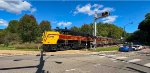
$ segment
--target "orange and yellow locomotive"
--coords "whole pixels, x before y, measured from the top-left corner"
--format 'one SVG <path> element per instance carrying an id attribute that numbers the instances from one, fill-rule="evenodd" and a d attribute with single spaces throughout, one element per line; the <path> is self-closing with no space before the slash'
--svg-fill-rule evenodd
<path id="1" fill-rule="evenodd" d="M 93 42 L 95 38 L 97 39 L 97 46 L 108 44 L 112 44 L 113 43 L 113 39 L 109 38 L 99 37 L 97 37 L 84 33 L 74 31 L 66 29 L 55 29 L 55 31 L 46 31 L 44 32 L 42 37 L 43 49 L 46 51 L 52 51 L 63 50 L 76 49 L 89 48 L 93 46 L 92 42 Z"/>

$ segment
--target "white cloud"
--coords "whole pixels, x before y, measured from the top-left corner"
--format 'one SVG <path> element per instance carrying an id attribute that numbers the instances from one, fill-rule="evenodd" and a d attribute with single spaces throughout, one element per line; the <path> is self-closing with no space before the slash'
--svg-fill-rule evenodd
<path id="1" fill-rule="evenodd" d="M 57 25 L 60 26 L 65 26 L 63 27 L 69 26 L 73 23 L 71 22 L 67 22 L 61 21 L 63 22 L 58 22 Z"/>
<path id="2" fill-rule="evenodd" d="M 0 19 L 0 26 L 8 26 L 8 22 L 6 20 L 2 19 Z"/>
<path id="3" fill-rule="evenodd" d="M 31 10 L 31 14 L 37 11 L 37 9 L 36 8 L 32 8 Z"/>
<path id="4" fill-rule="evenodd" d="M 31 13 L 36 11 L 36 9 L 34 8 L 32 8 L 32 6 L 29 2 L 21 0 L 12 0 L 14 1 L 6 0 L 0 0 L 0 10 L 6 10 L 8 12 L 19 14 L 21 14 L 22 11 L 31 11 Z"/>
<path id="5" fill-rule="evenodd" d="M 109 16 L 105 18 L 101 19 L 103 20 L 103 23 L 111 23 L 115 21 L 118 16 L 114 15 L 116 16 Z"/>
<path id="6" fill-rule="evenodd" d="M 90 15 L 93 15 L 95 13 L 95 11 L 97 11 L 97 13 L 101 13 L 106 11 L 114 11 L 114 9 L 109 7 L 105 7 L 105 8 L 103 8 L 104 6 L 99 4 L 94 4 L 94 5 L 91 5 L 91 4 L 86 4 L 85 6 L 80 6 L 80 5 L 77 5 L 76 10 L 74 12 L 75 15 L 79 13 L 84 13 L 84 14 L 88 14 L 90 16 Z M 103 9 L 102 8 L 103 8 Z"/>

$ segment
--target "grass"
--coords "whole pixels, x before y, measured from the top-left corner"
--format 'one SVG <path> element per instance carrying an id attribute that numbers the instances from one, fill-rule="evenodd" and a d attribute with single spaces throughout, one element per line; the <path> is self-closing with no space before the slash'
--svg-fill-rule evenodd
<path id="1" fill-rule="evenodd" d="M 99 47 L 95 49 L 97 50 L 89 50 L 93 52 L 94 52 L 107 51 L 114 51 L 119 49 L 120 48 L 116 46 L 113 46 L 109 47 Z"/>
<path id="2" fill-rule="evenodd" d="M 0 46 L 0 50 L 16 50 L 29 51 L 39 51 L 41 49 L 17 49 L 13 47 L 7 46 L 9 47 Z"/>
<path id="3" fill-rule="evenodd" d="M 37 49 L 33 48 L 35 49 L 31 48 L 30 49 L 28 48 L 15 48 L 12 46 L 5 47 L 2 45 L 0 45 L 0 50 L 16 50 L 29 51 L 38 51 L 42 49 Z M 93 52 L 107 51 L 114 51 L 119 49 L 120 48 L 116 46 L 113 46 L 109 47 L 99 47 L 95 49 L 97 50 L 89 50 Z"/>

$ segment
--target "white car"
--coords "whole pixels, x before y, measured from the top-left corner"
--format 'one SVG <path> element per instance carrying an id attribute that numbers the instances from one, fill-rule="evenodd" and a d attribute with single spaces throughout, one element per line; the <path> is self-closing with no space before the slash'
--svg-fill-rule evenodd
<path id="1" fill-rule="evenodd" d="M 133 45 L 133 47 L 132 48 L 137 51 L 137 50 L 141 50 L 143 47 L 140 45 Z"/>

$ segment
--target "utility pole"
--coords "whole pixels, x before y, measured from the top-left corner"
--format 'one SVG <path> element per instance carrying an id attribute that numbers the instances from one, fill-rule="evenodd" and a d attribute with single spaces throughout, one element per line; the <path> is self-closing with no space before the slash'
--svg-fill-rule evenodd
<path id="1" fill-rule="evenodd" d="M 97 26 L 96 20 L 102 18 L 109 16 L 109 12 L 104 12 L 99 15 L 99 13 L 98 15 L 96 11 L 95 10 L 94 19 L 94 30 L 93 34 L 94 32 L 93 36 L 95 37 L 94 40 L 93 45 L 94 43 L 94 49 L 96 49 L 97 45 L 96 40 L 97 36 L 96 38 L 97 34 L 97 28 L 96 24 Z"/>
<path id="2" fill-rule="evenodd" d="M 97 33 L 96 29 L 97 30 L 96 24 L 97 25 L 95 18 L 94 21 L 94 36 L 98 36 L 97 35 L 96 33 Z M 94 48 L 96 48 L 96 37 L 94 39 Z"/>
<path id="3" fill-rule="evenodd" d="M 125 35 L 126 29 L 125 29 L 127 25 L 132 24 L 134 23 L 132 22 L 129 23 L 124 25 L 123 28 L 123 32 L 124 30 L 123 35 L 123 43 L 125 43 L 125 38 L 126 36 Z"/>

